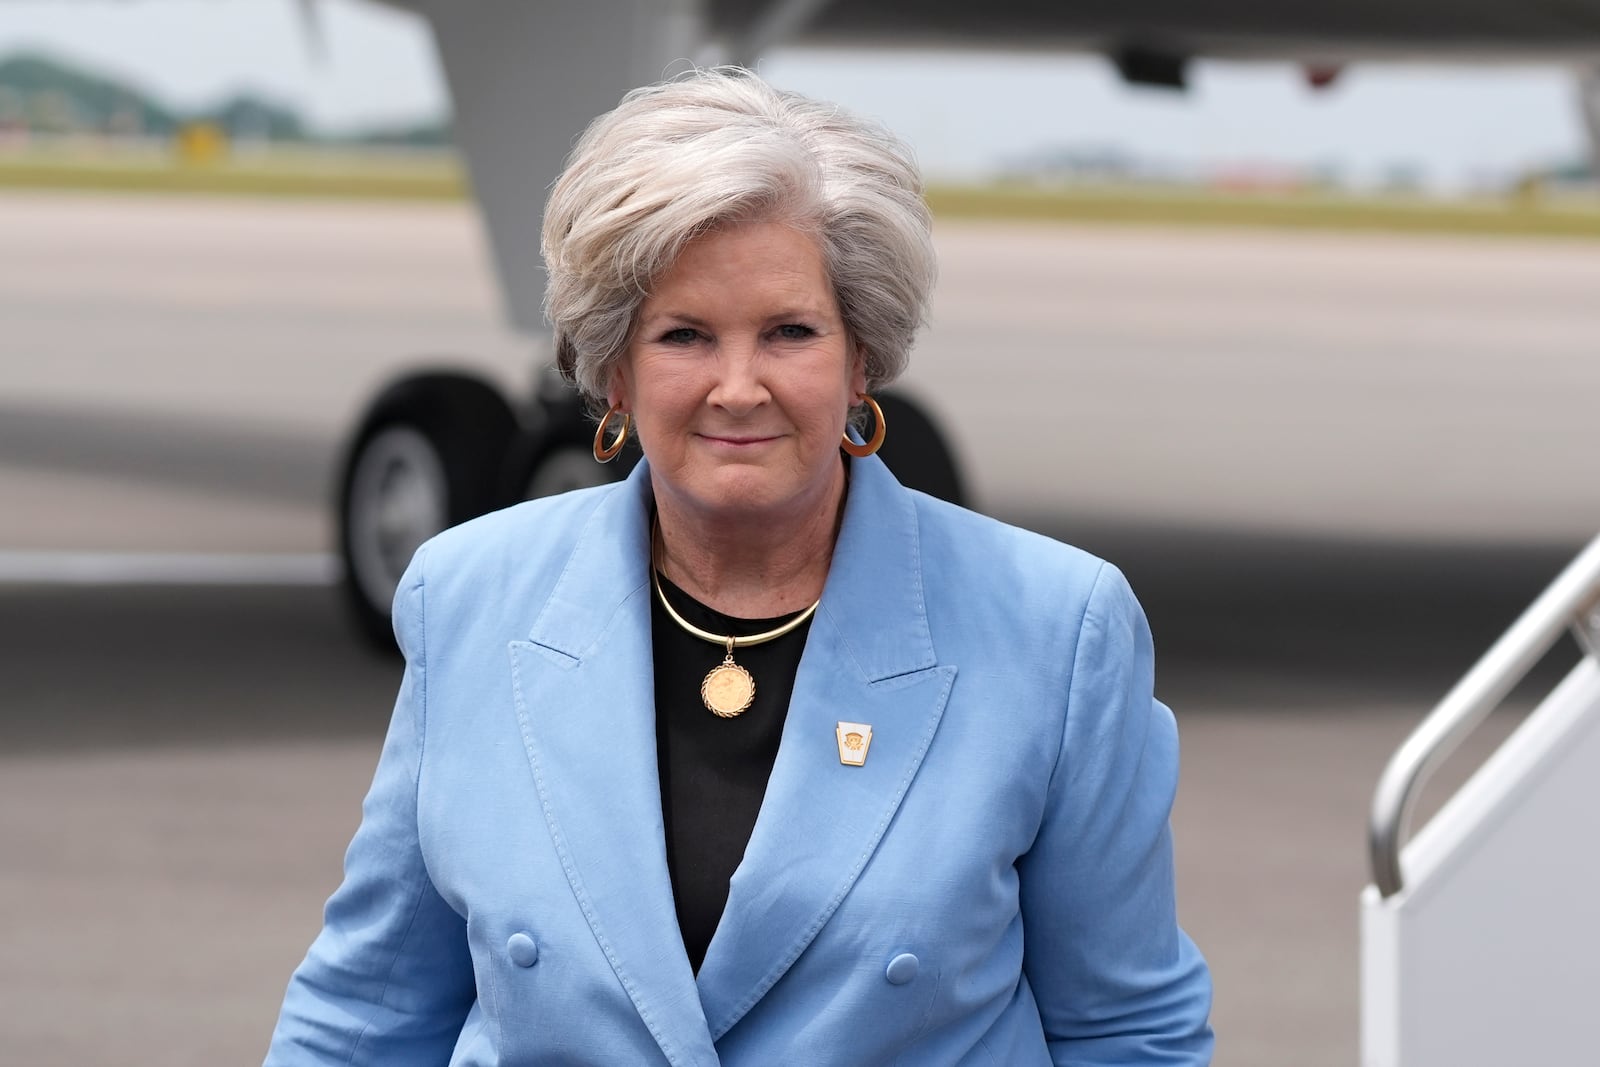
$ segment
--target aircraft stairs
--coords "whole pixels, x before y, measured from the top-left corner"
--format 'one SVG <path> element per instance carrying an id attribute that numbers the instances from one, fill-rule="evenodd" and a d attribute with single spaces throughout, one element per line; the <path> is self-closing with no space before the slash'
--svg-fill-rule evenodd
<path id="1" fill-rule="evenodd" d="M 1581 1067 L 1600 1064 L 1600 652 L 1600 540 L 1598 536 L 1535 601 L 1438 705 L 1391 758 L 1374 795 L 1368 838 L 1373 881 L 1361 896 L 1362 1064 L 1366 1067 Z M 1578 639 L 1585 656 L 1415 836 L 1404 840 L 1412 809 L 1426 779 L 1461 739 L 1485 718 L 1567 630 Z"/>

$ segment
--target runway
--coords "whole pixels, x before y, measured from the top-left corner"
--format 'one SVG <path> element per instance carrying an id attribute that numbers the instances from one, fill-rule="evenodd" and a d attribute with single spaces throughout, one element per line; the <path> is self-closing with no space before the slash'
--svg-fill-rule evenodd
<path id="1" fill-rule="evenodd" d="M 1185 773 L 1175 813 L 1182 917 L 1215 968 L 1220 1065 L 1332 1067 L 1356 1061 L 1356 895 L 1364 881 L 1365 808 L 1382 763 L 1413 724 L 1600 524 L 1592 438 L 1600 359 L 1600 247 L 1556 243 L 942 226 L 943 284 L 913 385 L 978 406 L 983 418 L 960 429 L 974 468 L 1003 471 L 979 488 L 987 504 L 1111 557 L 1130 574 L 1157 633 L 1159 695 L 1179 713 Z M 315 930 L 375 759 L 398 668 L 355 643 L 331 589 L 314 585 L 0 586 L 0 1059 L 59 1066 L 255 1063 L 263 1052 L 285 979 Z M 528 346 L 499 327 L 473 221 L 459 208 L 3 196 L 0 214 L 0 551 L 318 554 L 326 550 L 328 471 L 349 418 L 388 372 L 434 357 L 465 361 L 513 387 L 530 374 Z M 1563 650 L 1450 765 L 1432 803 L 1494 743 L 1572 655 Z M 1040 415 L 1016 426 L 1009 415 L 1025 392 L 1049 399 L 1051 450 L 1021 449 Z"/>

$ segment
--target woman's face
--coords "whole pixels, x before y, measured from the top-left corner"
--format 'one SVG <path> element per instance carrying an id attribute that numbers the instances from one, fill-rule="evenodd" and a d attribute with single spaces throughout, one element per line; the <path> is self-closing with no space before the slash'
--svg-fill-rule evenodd
<path id="1" fill-rule="evenodd" d="M 850 404 L 865 388 L 864 363 L 847 334 L 818 246 L 811 237 L 778 223 L 747 223 L 707 232 L 690 243 L 641 304 L 631 341 L 613 377 L 608 399 L 631 413 L 659 495 L 669 494 L 676 504 L 720 519 L 777 518 L 831 505 L 844 480 L 839 448 Z"/>

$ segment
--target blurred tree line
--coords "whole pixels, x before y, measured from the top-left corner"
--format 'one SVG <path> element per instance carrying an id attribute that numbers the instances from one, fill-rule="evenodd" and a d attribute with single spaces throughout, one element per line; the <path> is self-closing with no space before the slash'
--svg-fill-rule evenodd
<path id="1" fill-rule="evenodd" d="M 169 140 L 196 124 L 219 128 L 235 143 L 261 143 L 412 146 L 422 148 L 446 147 L 451 143 L 448 121 L 435 121 L 328 136 L 312 130 L 292 107 L 248 93 L 239 94 L 203 111 L 184 112 L 171 108 L 138 87 L 40 54 L 17 54 L 0 60 L 0 132 L 14 137 L 92 135 L 131 139 Z"/>

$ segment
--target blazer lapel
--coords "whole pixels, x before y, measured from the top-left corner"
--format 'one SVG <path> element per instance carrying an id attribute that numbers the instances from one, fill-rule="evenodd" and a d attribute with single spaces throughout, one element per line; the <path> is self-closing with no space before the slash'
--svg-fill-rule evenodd
<path id="1" fill-rule="evenodd" d="M 717 1063 L 677 923 L 665 851 L 657 764 L 648 573 L 648 472 L 641 462 L 628 480 L 596 508 L 527 641 L 510 645 L 516 706 L 542 810 L 572 890 L 597 941 L 669 1063 L 676 1065 Z"/>
<path id="2" fill-rule="evenodd" d="M 713 1040 L 725 1034 L 765 995 L 813 940 L 857 880 L 895 814 L 934 736 L 956 673 L 955 666 L 937 664 L 924 613 L 915 504 L 878 459 L 853 461 L 849 496 L 828 579 L 797 675 L 780 747 L 751 840 L 730 884 L 729 899 L 698 976 L 700 998 Z M 840 720 L 871 724 L 874 733 L 863 766 L 845 766 L 839 758 L 835 729 Z"/>

